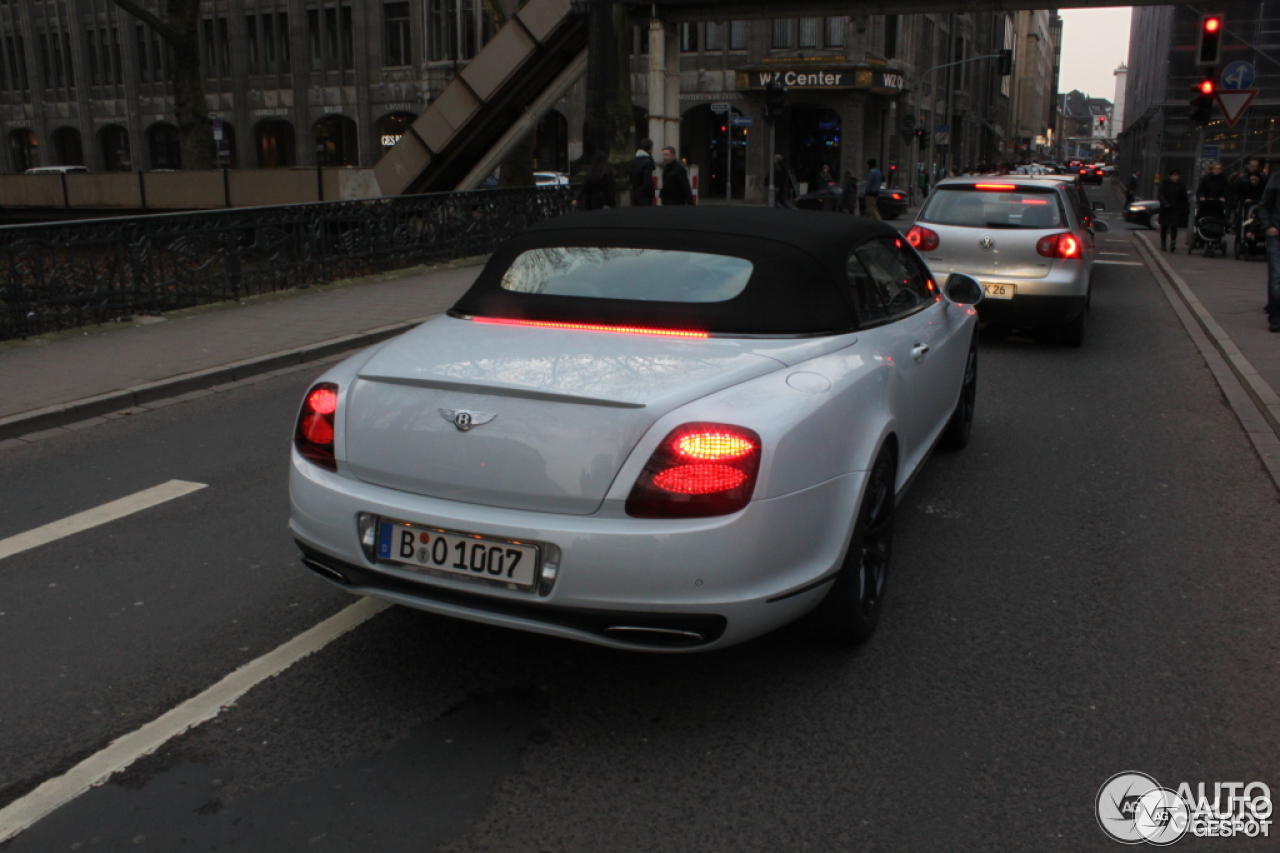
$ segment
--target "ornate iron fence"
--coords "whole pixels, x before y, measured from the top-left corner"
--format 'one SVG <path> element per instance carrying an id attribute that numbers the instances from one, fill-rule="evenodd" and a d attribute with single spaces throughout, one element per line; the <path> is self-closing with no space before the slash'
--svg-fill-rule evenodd
<path id="1" fill-rule="evenodd" d="M 570 211 L 568 187 L 487 190 L 218 211 L 126 217 L 0 228 L 0 341 L 82 326 L 140 313 L 154 313 L 493 251 L 498 243 L 531 224 Z"/>

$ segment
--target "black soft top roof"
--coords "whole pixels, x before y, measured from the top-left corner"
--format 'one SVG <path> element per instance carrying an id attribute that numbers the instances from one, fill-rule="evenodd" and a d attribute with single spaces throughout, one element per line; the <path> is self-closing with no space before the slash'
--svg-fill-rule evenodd
<path id="1" fill-rule="evenodd" d="M 475 282 L 452 309 L 451 314 L 546 321 L 695 328 L 713 333 L 783 335 L 831 333 L 856 328 L 858 320 L 847 282 L 846 261 L 851 248 L 875 236 L 897 236 L 895 229 L 874 220 L 834 213 L 719 205 L 713 206 L 629 208 L 569 215 L 537 224 L 499 247 Z M 671 249 L 740 257 L 753 263 L 753 273 L 743 292 L 731 300 L 713 303 L 684 303 L 557 296 L 507 291 L 500 284 L 503 273 L 523 251 L 558 246 L 579 246 Z"/>

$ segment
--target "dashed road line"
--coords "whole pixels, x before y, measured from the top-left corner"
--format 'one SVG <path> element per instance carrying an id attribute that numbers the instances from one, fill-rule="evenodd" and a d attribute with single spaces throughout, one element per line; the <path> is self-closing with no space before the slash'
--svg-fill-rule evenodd
<path id="1" fill-rule="evenodd" d="M 5 539 L 0 540 L 0 560 L 14 555 L 121 518 L 206 488 L 207 484 L 174 480 L 156 486 Z"/>
<path id="2" fill-rule="evenodd" d="M 240 667 L 209 688 L 133 732 L 114 741 L 104 749 L 84 760 L 62 775 L 46 781 L 30 793 L 0 810 L 0 845 L 59 808 L 184 732 L 217 716 L 255 686 L 279 673 L 370 619 L 391 605 L 372 599 L 362 599 L 263 656 Z"/>

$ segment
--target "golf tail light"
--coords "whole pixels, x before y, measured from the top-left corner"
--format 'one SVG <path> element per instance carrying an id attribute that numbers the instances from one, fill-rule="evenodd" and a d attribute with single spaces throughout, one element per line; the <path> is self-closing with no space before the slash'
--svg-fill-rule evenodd
<path id="1" fill-rule="evenodd" d="M 338 400 L 338 386 L 332 383 L 319 383 L 308 391 L 299 414 L 294 439 L 295 446 L 303 457 L 315 464 L 332 471 L 337 470 L 334 446 L 334 426 Z"/>
<path id="2" fill-rule="evenodd" d="M 940 239 L 937 233 L 929 229 L 914 224 L 905 236 L 908 242 L 917 250 L 927 252 L 936 250 L 940 244 Z"/>
<path id="3" fill-rule="evenodd" d="M 758 474 L 761 454 L 761 442 L 757 433 L 744 427 L 712 423 L 692 423 L 680 426 L 667 435 L 655 450 L 635 484 L 626 502 L 626 512 L 633 517 L 650 518 L 680 518 L 713 516 L 733 513 L 745 507 L 752 495 Z"/>
<path id="4" fill-rule="evenodd" d="M 1037 242 L 1036 249 L 1041 256 L 1058 259 L 1072 259 L 1081 257 L 1081 245 L 1079 240 L 1072 234 L 1064 232 L 1045 236 Z"/>

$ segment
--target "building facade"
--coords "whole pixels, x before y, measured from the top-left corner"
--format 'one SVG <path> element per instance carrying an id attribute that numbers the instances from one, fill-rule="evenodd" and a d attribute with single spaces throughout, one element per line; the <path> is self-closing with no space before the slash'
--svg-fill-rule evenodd
<path id="1" fill-rule="evenodd" d="M 1201 18 L 1196 8 L 1180 6 L 1134 7 L 1126 88 L 1124 128 L 1118 139 L 1122 169 L 1138 171 L 1142 197 L 1154 197 L 1157 176 L 1177 167 L 1188 182 L 1194 181 L 1197 164 L 1207 161 L 1221 162 L 1229 174 L 1239 169 L 1247 159 L 1256 157 L 1274 164 L 1280 156 L 1280 65 L 1272 58 L 1280 54 L 1280 7 L 1270 3 L 1228 2 L 1212 8 L 1223 16 L 1222 62 L 1210 69 L 1195 66 L 1195 50 Z M 1189 118 L 1191 97 L 1197 84 L 1206 76 L 1214 79 L 1220 90 L 1237 87 L 1258 92 L 1249 106 L 1233 125 L 1215 104 L 1210 123 L 1202 129 Z"/>

